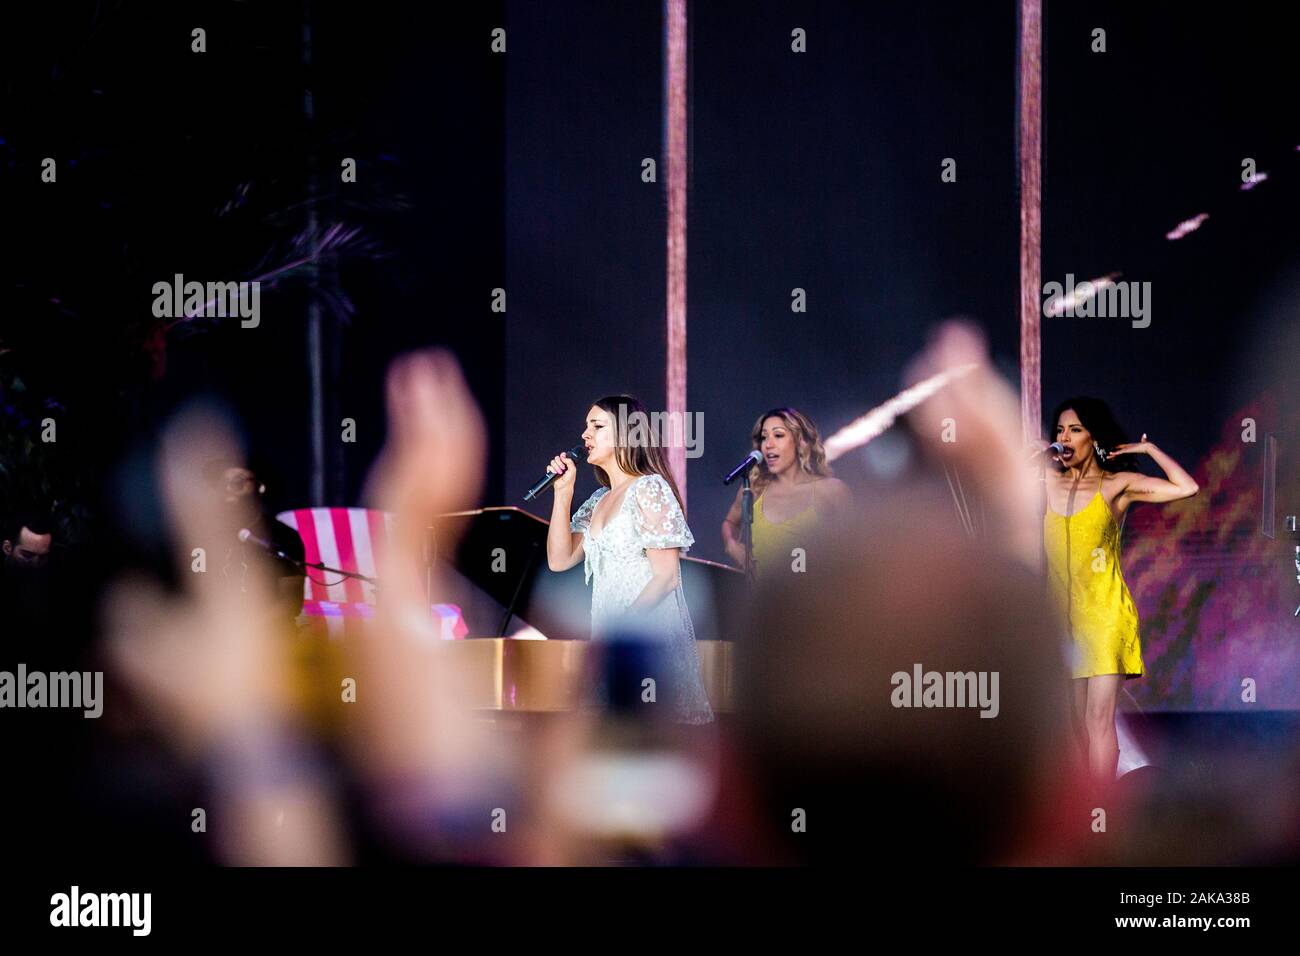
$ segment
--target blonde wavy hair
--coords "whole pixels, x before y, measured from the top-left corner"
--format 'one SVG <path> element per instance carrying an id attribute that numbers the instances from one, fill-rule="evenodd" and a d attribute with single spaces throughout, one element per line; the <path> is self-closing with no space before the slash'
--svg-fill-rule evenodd
<path id="1" fill-rule="evenodd" d="M 795 439 L 799 471 L 811 476 L 822 477 L 833 477 L 833 471 L 827 460 L 823 443 L 817 426 L 807 415 L 792 407 L 781 407 L 768 410 L 758 417 L 752 429 L 751 436 L 754 448 L 761 451 L 763 425 L 770 418 L 776 417 L 782 420 Z M 751 467 L 750 482 L 756 497 L 773 479 L 765 460 Z"/>

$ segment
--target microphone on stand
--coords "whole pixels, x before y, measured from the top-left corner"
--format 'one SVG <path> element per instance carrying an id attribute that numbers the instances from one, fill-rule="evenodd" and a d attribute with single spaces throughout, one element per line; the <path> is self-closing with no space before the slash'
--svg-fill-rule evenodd
<path id="1" fill-rule="evenodd" d="M 758 449 L 754 449 L 733 469 L 722 479 L 725 486 L 739 477 L 743 477 L 741 493 L 739 498 L 740 508 L 740 530 L 744 551 L 744 568 L 747 581 L 752 592 L 755 580 L 755 566 L 753 552 L 753 491 L 750 484 L 749 471 L 753 465 L 762 463 L 763 455 Z"/>
<path id="2" fill-rule="evenodd" d="M 549 488 L 560 475 L 549 471 L 529 489 L 524 496 L 525 501 L 531 500 Z M 568 457 L 575 461 L 585 458 L 585 444 L 580 443 L 567 452 Z"/>
<path id="3" fill-rule="evenodd" d="M 288 554 L 274 545 L 274 543 L 256 535 L 249 528 L 242 528 L 236 536 L 241 543 L 250 543 L 260 547 L 275 557 L 285 560 L 304 570 L 311 569 L 337 574 L 363 581 L 373 585 L 378 589 L 380 585 L 377 579 L 359 572 L 330 567 L 319 562 L 315 563 L 308 562 Z"/>
<path id="4" fill-rule="evenodd" d="M 762 454 L 756 449 L 750 452 L 748 456 L 727 475 L 723 479 L 724 486 L 729 484 L 743 473 L 747 471 L 752 465 L 761 463 L 763 459 Z"/>
<path id="5" fill-rule="evenodd" d="M 242 543 L 253 543 L 275 556 L 299 564 L 303 563 L 278 548 L 271 542 L 256 535 L 248 528 L 242 528 L 238 533 L 237 538 Z"/>

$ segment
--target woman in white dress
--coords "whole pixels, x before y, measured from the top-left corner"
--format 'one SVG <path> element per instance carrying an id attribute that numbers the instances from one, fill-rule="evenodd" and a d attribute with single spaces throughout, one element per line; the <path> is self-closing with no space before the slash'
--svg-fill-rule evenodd
<path id="1" fill-rule="evenodd" d="M 592 637 L 599 640 L 623 624 L 628 632 L 661 642 L 666 674 L 656 675 L 656 700 L 670 703 L 675 721 L 697 724 L 711 722 L 713 715 L 702 682 L 693 626 L 682 585 L 679 558 L 694 543 L 677 489 L 656 441 L 631 441 L 618 433 L 620 426 L 637 435 L 637 423 L 650 421 L 641 401 L 626 395 L 601 398 L 590 408 L 582 438 L 600 486 L 570 518 L 576 477 L 575 463 L 564 453 L 551 461 L 548 471 L 558 474 L 547 544 L 549 568 L 561 572 L 583 562 L 586 582 L 592 585 Z"/>

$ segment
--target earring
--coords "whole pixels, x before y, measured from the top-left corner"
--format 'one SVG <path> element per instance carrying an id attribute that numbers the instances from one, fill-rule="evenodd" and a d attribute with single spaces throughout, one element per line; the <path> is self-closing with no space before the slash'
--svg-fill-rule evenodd
<path id="1" fill-rule="evenodd" d="M 1095 441 L 1094 444 L 1095 453 L 1100 461 L 1105 461 L 1108 453 L 1103 449 L 1101 447 L 1099 443 Z"/>

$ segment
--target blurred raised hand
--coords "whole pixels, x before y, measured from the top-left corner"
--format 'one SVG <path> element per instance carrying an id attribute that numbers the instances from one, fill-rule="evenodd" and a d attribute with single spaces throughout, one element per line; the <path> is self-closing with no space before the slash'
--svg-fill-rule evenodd
<path id="1" fill-rule="evenodd" d="M 420 555 L 426 527 L 434 516 L 475 506 L 483 484 L 487 446 L 485 424 L 454 357 L 442 350 L 411 353 L 393 361 L 386 378 L 388 440 L 369 478 L 367 496 L 377 506 L 396 513 L 401 520 L 394 545 L 405 556 Z"/>
<path id="2" fill-rule="evenodd" d="M 218 497 L 213 495 L 203 473 L 204 463 L 218 457 L 239 460 L 241 452 L 224 421 L 202 412 L 192 412 L 171 424 L 162 437 L 157 462 L 159 483 L 182 589 L 173 597 L 156 583 L 135 577 L 119 583 L 110 594 L 106 609 L 110 654 L 127 679 L 168 730 L 168 736 L 186 752 L 197 755 L 222 739 L 285 717 L 287 705 L 284 656 L 276 652 L 273 615 L 274 589 L 258 561 L 239 571 L 243 590 L 236 600 L 219 564 L 219 549 L 233 545 Z M 202 547 L 213 567 L 194 571 L 193 549 Z"/>
<path id="3" fill-rule="evenodd" d="M 482 418 L 455 359 L 443 351 L 410 354 L 394 361 L 387 374 L 388 440 L 367 483 L 373 505 L 395 513 L 393 533 L 378 560 L 381 584 L 373 638 L 357 646 L 357 693 L 362 722 L 350 741 L 375 791 L 386 801 L 383 817 L 417 844 L 407 848 L 418 855 L 422 836 L 434 844 L 443 837 L 430 820 L 475 817 L 471 807 L 498 796 L 491 792 L 504 773 L 505 757 L 495 750 L 489 724 L 471 711 L 465 696 L 467 659 L 459 642 L 441 642 L 432 615 L 425 581 L 425 541 L 434 516 L 476 507 L 484 476 L 487 440 Z M 442 590 L 435 571 L 432 600 L 439 603 Z M 490 818 L 484 813 L 480 833 L 490 839 Z M 456 544 L 442 535 L 439 548 L 450 553 Z"/>
<path id="4" fill-rule="evenodd" d="M 940 372 L 973 363 L 978 366 L 965 375 L 957 376 L 912 413 L 918 437 L 931 455 L 956 466 L 974 483 L 993 510 L 992 534 L 1007 550 L 1030 567 L 1038 567 L 1041 544 L 1041 494 L 1036 469 L 1025 466 L 1026 452 L 1022 431 L 1019 398 L 1014 388 L 993 369 L 983 336 L 975 326 L 962 321 L 950 321 L 938 326 L 925 350 L 910 365 L 904 376 L 908 385 Z M 946 420 L 951 419 L 955 434 L 948 430 Z M 951 434 L 956 440 L 944 441 L 945 433 Z"/>
<path id="5" fill-rule="evenodd" d="M 172 423 L 164 433 L 157 458 L 159 483 L 182 588 L 173 596 L 155 582 L 136 577 L 121 581 L 110 591 L 105 605 L 107 655 L 127 686 L 138 698 L 154 728 L 175 748 L 207 770 L 217 810 L 209 816 L 218 858 L 239 865 L 311 865 L 346 861 L 345 840 L 330 797 L 307 760 L 299 763 L 303 741 L 290 692 L 287 635 L 276 628 L 274 585 L 260 561 L 239 570 L 241 588 L 233 589 L 217 565 L 219 550 L 233 545 L 219 496 L 213 495 L 202 469 L 212 459 L 239 459 L 238 445 L 223 419 L 194 411 Z M 193 549 L 204 548 L 212 566 L 196 571 Z"/>

